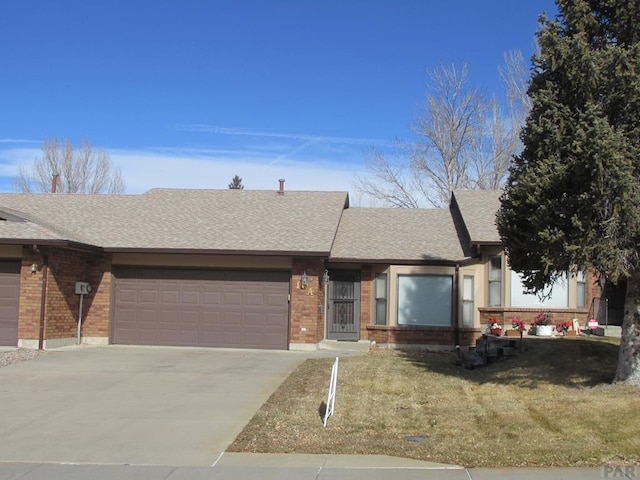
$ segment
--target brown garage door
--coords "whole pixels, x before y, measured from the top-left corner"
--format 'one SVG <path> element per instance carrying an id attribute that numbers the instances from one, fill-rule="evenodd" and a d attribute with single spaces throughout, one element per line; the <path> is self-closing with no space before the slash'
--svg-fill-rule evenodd
<path id="1" fill-rule="evenodd" d="M 220 271 L 202 270 L 121 268 L 116 273 L 115 304 L 113 342 L 120 344 L 194 346 L 246 348 L 288 349 L 288 317 L 289 273 L 278 271 Z"/>
<path id="2" fill-rule="evenodd" d="M 16 346 L 18 341 L 18 308 L 19 304 L 20 268 L 20 262 L 10 261 L 0 261 L 0 345 L 5 346 Z"/>

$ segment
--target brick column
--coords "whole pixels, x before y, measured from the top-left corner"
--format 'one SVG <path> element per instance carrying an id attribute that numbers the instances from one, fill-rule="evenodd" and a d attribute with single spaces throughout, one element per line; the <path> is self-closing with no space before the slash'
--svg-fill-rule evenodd
<path id="1" fill-rule="evenodd" d="M 316 344 L 324 338 L 324 316 L 322 310 L 324 296 L 321 281 L 324 263 L 319 259 L 295 258 L 293 262 L 291 285 L 291 295 L 290 344 Z M 308 283 L 306 287 L 302 288 L 301 281 L 303 273 L 307 275 Z"/>

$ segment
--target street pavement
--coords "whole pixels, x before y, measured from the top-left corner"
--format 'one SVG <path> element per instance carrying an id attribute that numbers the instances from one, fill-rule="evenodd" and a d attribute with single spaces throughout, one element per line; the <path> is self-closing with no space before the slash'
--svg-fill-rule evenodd
<path id="1" fill-rule="evenodd" d="M 596 468 L 475 468 L 467 469 L 459 467 L 408 461 L 391 457 L 377 456 L 285 455 L 251 454 L 224 454 L 213 466 L 91 465 L 20 463 L 0 463 L 0 480 L 45 480 L 58 479 L 73 480 L 77 479 L 106 480 L 327 480 L 549 480 L 593 480 L 607 478 L 636 479 L 640 467 Z"/>

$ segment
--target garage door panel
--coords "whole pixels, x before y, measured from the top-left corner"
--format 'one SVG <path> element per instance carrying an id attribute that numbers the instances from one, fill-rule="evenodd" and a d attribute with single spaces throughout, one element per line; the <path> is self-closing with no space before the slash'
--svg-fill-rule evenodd
<path id="1" fill-rule="evenodd" d="M 278 328 L 282 323 L 284 319 L 282 315 L 280 314 L 270 314 L 268 313 L 263 316 L 263 320 L 262 320 L 264 325 L 269 328 Z"/>
<path id="2" fill-rule="evenodd" d="M 171 304 L 175 305 L 180 303 L 179 300 L 179 293 L 175 291 L 162 290 L 160 294 L 160 302 L 164 304 Z"/>
<path id="3" fill-rule="evenodd" d="M 137 300 L 140 303 L 149 303 L 154 305 L 158 303 L 159 296 L 161 292 L 159 292 L 156 290 L 150 290 L 146 289 L 139 292 L 139 296 Z"/>
<path id="4" fill-rule="evenodd" d="M 180 296 L 180 300 L 182 304 L 198 304 L 200 300 L 200 293 L 195 291 L 183 291 Z"/>
<path id="5" fill-rule="evenodd" d="M 221 301 L 221 293 L 219 292 L 203 292 L 201 297 L 203 306 L 204 305 L 220 305 Z"/>
<path id="6" fill-rule="evenodd" d="M 223 296 L 223 299 L 224 305 L 228 306 L 237 305 L 242 305 L 243 301 L 242 294 L 238 292 L 225 292 Z"/>
<path id="7" fill-rule="evenodd" d="M 121 304 L 128 303 L 136 303 L 137 301 L 137 291 L 130 289 L 125 289 L 123 288 L 119 293 L 120 297 L 119 299 Z"/>
<path id="8" fill-rule="evenodd" d="M 201 313 L 200 318 L 202 319 L 201 326 L 203 330 L 212 329 L 217 329 L 220 323 L 221 312 L 217 311 L 206 311 Z"/>
<path id="9" fill-rule="evenodd" d="M 155 314 L 159 316 L 160 324 L 164 326 L 173 325 L 177 325 L 180 320 L 181 313 L 177 310 L 163 310 Z M 148 320 L 153 321 L 153 318 Z"/>
<path id="10" fill-rule="evenodd" d="M 116 287 L 113 338 L 114 343 L 205 346 L 286 349 L 288 345 L 288 314 L 289 272 L 251 271 L 177 270 L 146 268 L 134 269 L 116 270 Z"/>
<path id="11" fill-rule="evenodd" d="M 263 306 L 265 303 L 265 295 L 262 293 L 247 293 L 245 297 L 245 304 L 251 306 Z"/>
<path id="12" fill-rule="evenodd" d="M 274 306 L 276 307 L 285 304 L 287 304 L 287 296 L 286 294 L 278 293 L 270 293 L 266 295 L 266 299 L 265 301 L 267 306 Z"/>

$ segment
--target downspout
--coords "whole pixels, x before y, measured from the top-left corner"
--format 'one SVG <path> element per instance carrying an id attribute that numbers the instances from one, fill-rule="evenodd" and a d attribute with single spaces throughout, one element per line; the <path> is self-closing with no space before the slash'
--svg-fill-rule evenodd
<path id="1" fill-rule="evenodd" d="M 454 281 L 454 307 L 455 329 L 455 335 L 456 345 L 459 346 L 461 342 L 460 332 L 459 317 L 459 268 L 460 268 L 459 264 L 455 264 Z"/>
<path id="2" fill-rule="evenodd" d="M 40 311 L 39 338 L 39 342 L 38 347 L 40 351 L 44 348 L 44 331 L 45 323 L 46 301 L 47 280 L 48 274 L 48 256 L 43 255 L 42 278 L 41 306 Z"/>

